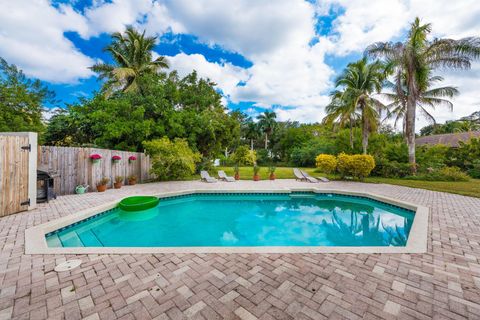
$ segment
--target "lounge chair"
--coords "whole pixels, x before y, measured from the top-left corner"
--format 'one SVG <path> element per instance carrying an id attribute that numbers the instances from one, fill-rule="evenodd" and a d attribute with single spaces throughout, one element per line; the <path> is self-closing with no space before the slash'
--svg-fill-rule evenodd
<path id="1" fill-rule="evenodd" d="M 304 181 L 308 181 L 307 180 L 303 174 L 302 174 L 298 168 L 293 168 L 293 172 L 296 178 L 296 180 Z"/>
<path id="2" fill-rule="evenodd" d="M 319 181 L 319 180 L 311 176 L 306 172 L 302 170 L 300 170 L 301 173 L 305 178 L 308 182 L 314 183 L 318 183 Z"/>
<path id="3" fill-rule="evenodd" d="M 219 170 L 218 173 L 218 175 L 219 179 L 224 181 L 231 182 L 235 182 L 235 181 L 234 177 L 231 177 L 227 176 L 227 175 L 223 170 Z"/>
<path id="4" fill-rule="evenodd" d="M 201 180 L 209 183 L 217 182 L 217 179 L 210 176 L 208 172 L 206 171 L 202 171 L 200 172 L 201 178 Z"/>
<path id="5" fill-rule="evenodd" d="M 320 181 L 325 182 L 330 182 L 330 180 L 325 177 L 317 177 Z"/>

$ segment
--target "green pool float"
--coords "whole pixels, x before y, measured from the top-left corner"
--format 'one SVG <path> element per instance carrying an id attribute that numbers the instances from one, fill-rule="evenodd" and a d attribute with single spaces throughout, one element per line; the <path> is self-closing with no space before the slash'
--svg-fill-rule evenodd
<path id="1" fill-rule="evenodd" d="M 131 196 L 133 197 L 129 197 L 122 199 L 118 205 L 119 208 L 124 211 L 141 211 L 149 209 L 155 207 L 159 202 L 159 198 L 158 198 L 154 196 Z"/>

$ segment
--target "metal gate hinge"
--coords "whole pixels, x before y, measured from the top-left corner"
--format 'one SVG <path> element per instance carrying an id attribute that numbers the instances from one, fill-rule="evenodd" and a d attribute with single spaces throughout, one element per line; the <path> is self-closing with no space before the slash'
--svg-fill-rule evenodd
<path id="1" fill-rule="evenodd" d="M 21 203 L 20 204 L 21 206 L 25 206 L 26 205 L 30 206 L 30 197 L 28 200 Z"/>
<path id="2" fill-rule="evenodd" d="M 29 146 L 22 146 L 21 149 L 24 150 L 28 150 L 30 153 L 31 149 L 31 144 L 27 145 Z"/>

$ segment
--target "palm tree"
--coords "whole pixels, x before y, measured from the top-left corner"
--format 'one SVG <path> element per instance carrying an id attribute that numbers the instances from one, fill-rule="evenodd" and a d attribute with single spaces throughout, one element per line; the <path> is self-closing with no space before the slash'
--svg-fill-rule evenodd
<path id="1" fill-rule="evenodd" d="M 362 140 L 363 154 L 367 154 L 369 134 L 378 126 L 380 113 L 386 107 L 373 96 L 381 92 L 384 76 L 384 65 L 377 61 L 369 64 L 366 57 L 365 57 L 356 62 L 348 64 L 346 68 L 336 81 L 336 87 L 343 87 L 343 92 L 339 97 L 345 105 L 352 105 L 346 109 L 351 110 L 351 107 L 357 110 L 361 114 L 362 130 Z"/>
<path id="2" fill-rule="evenodd" d="M 276 122 L 276 113 L 272 111 L 265 111 L 264 113 L 259 115 L 257 118 L 259 120 L 258 124 L 261 129 L 265 134 L 265 149 L 267 149 L 268 145 L 268 137 L 272 132 L 275 126 Z"/>
<path id="3" fill-rule="evenodd" d="M 250 140 L 250 145 L 252 152 L 254 149 L 254 142 L 259 136 L 259 129 L 258 125 L 254 122 L 253 121 L 250 121 L 246 122 L 243 129 L 244 129 L 244 137 L 249 140 Z"/>
<path id="4" fill-rule="evenodd" d="M 107 79 L 104 88 L 107 97 L 114 91 L 120 90 L 123 92 L 142 92 L 139 80 L 142 75 L 156 73 L 160 70 L 169 67 L 166 58 L 162 56 L 153 59 L 152 55 L 152 51 L 155 45 L 156 37 L 151 37 L 145 36 L 145 30 L 142 34 L 129 25 L 123 34 L 118 32 L 112 34 L 112 43 L 103 49 L 104 51 L 109 52 L 115 62 L 113 64 L 105 63 L 99 63 L 94 65 L 90 69 L 98 73 L 100 79 Z"/>
<path id="5" fill-rule="evenodd" d="M 356 121 L 360 118 L 353 100 L 343 91 L 334 90 L 331 95 L 332 99 L 330 104 L 326 106 L 325 110 L 327 114 L 323 121 L 326 124 L 337 124 L 340 128 L 349 127 L 350 133 L 350 147 L 353 151 L 354 146 L 353 135 L 353 128 Z"/>
<path id="6" fill-rule="evenodd" d="M 412 172 L 416 173 L 415 144 L 415 131 L 416 109 L 423 93 L 427 91 L 432 71 L 440 67 L 458 69 L 470 69 L 472 60 L 480 57 L 480 37 L 469 37 L 458 40 L 448 39 L 435 39 L 431 41 L 426 38 L 431 32 L 431 24 L 421 24 L 420 19 L 416 18 L 412 24 L 406 40 L 402 43 L 381 42 L 370 45 L 366 50 L 366 54 L 374 58 L 383 57 L 387 65 L 387 69 L 391 70 L 394 75 L 398 94 L 402 95 L 402 79 L 405 78 L 407 95 L 402 98 L 406 100 L 405 121 L 406 140 L 408 145 L 409 161 L 412 167 Z"/>
<path id="7" fill-rule="evenodd" d="M 451 98 L 459 94 L 457 88 L 449 86 L 431 88 L 435 83 L 443 81 L 443 78 L 439 76 L 433 76 L 428 79 L 427 91 L 420 92 L 420 96 L 417 102 L 417 106 L 422 114 L 426 119 L 435 125 L 436 121 L 432 114 L 428 111 L 428 107 L 434 109 L 438 105 L 443 105 L 452 110 L 453 106 L 452 102 L 442 97 L 446 97 Z M 394 83 L 388 81 L 386 86 L 395 90 L 391 93 L 382 93 L 391 103 L 387 107 L 389 111 L 386 118 L 395 118 L 395 126 L 397 126 L 398 122 L 402 121 L 403 132 L 405 135 L 406 125 L 405 117 L 407 108 L 407 100 L 408 92 L 405 79 L 405 77 L 398 86 Z"/>

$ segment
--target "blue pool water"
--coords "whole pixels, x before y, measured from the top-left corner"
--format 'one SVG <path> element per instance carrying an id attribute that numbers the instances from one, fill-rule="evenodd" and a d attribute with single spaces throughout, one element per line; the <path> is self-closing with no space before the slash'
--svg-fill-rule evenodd
<path id="1" fill-rule="evenodd" d="M 290 194 L 201 194 L 181 196 L 162 199 L 157 207 L 139 212 L 125 212 L 116 208 L 46 235 L 48 246 L 54 247 L 154 247 L 205 246 L 405 246 L 414 217 L 412 211 L 365 198 L 331 194 L 294 193 Z"/>

